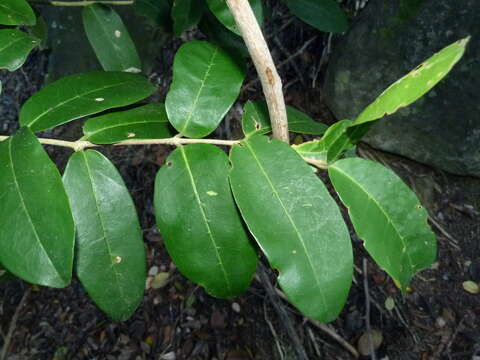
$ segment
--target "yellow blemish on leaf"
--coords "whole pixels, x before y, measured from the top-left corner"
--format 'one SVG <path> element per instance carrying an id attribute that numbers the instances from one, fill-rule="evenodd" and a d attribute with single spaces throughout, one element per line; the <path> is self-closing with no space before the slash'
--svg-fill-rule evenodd
<path id="1" fill-rule="evenodd" d="M 128 138 L 132 138 L 136 136 L 136 134 L 134 133 L 128 133 L 127 136 Z"/>
<path id="2" fill-rule="evenodd" d="M 113 261 L 113 264 L 119 264 L 122 260 L 123 259 L 119 256 L 116 256 Z"/>
<path id="3" fill-rule="evenodd" d="M 207 195 L 212 196 L 217 196 L 218 194 L 217 192 L 210 190 L 211 191 L 207 191 Z"/>

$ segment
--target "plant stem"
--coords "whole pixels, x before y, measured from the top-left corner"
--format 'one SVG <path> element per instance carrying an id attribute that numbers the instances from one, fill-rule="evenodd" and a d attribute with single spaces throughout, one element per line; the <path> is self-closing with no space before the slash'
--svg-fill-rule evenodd
<path id="1" fill-rule="evenodd" d="M 272 127 L 274 137 L 289 144 L 288 124 L 285 103 L 282 88 L 282 82 L 277 71 L 267 44 L 260 27 L 256 19 L 248 0 L 226 0 L 248 49 L 261 81 L 269 111 Z"/>
<path id="2" fill-rule="evenodd" d="M 96 0 L 74 1 L 45 1 L 29 0 L 29 2 L 34 3 L 49 5 L 56 6 L 86 6 L 94 4 L 115 5 L 133 5 L 135 2 L 135 0 L 117 0 L 119 1 L 111 0 Z"/>
<path id="3" fill-rule="evenodd" d="M 241 141 L 235 140 L 200 139 L 190 139 L 175 137 L 172 138 L 154 139 L 127 140 L 112 144 L 114 146 L 124 146 L 147 145 L 166 145 L 177 146 L 189 144 L 200 143 L 216 145 L 231 146 L 239 143 Z M 61 140 L 45 138 L 38 138 L 39 142 L 43 144 L 56 146 L 70 148 L 76 151 L 81 151 L 88 148 L 98 147 L 102 145 L 92 143 L 88 141 L 81 140 L 73 141 L 74 142 Z M 9 136 L 0 136 L 0 141 L 8 140 Z"/>

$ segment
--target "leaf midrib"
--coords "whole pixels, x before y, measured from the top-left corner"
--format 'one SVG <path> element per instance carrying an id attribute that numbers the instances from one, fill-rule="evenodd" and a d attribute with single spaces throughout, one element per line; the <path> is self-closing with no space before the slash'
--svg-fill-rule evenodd
<path id="1" fill-rule="evenodd" d="M 218 54 L 218 47 L 215 47 L 215 49 L 211 56 L 210 61 L 209 59 L 209 64 L 202 79 L 201 84 L 195 98 L 190 112 L 180 133 L 184 133 L 190 123 L 196 108 L 202 92 L 205 86 L 205 84 L 207 80 L 210 75 L 210 72 L 213 66 L 215 65 L 214 62 L 215 59 Z"/>
<path id="2" fill-rule="evenodd" d="M 185 164 L 196 200 L 197 204 L 199 208 L 207 230 L 207 232 L 212 243 L 215 254 L 217 258 L 229 292 L 232 292 L 232 286 L 228 277 L 228 275 L 219 252 L 218 247 L 207 219 L 197 188 L 189 162 L 185 153 L 184 147 L 180 147 L 180 151 Z"/>
<path id="3" fill-rule="evenodd" d="M 407 244 L 397 228 L 394 223 L 388 216 L 386 211 L 374 197 L 369 195 L 369 193 L 363 186 L 347 173 L 341 169 L 337 166 L 332 166 L 332 168 L 336 170 L 340 173 L 346 177 L 366 194 L 369 199 L 374 202 L 381 211 L 387 220 L 386 223 L 391 225 L 400 240 L 402 244 L 405 249 L 406 258 L 410 264 L 410 269 L 413 270 L 414 268 L 412 260 L 410 255 L 407 249 L 408 249 Z M 350 213 L 350 208 L 349 211 Z"/>
<path id="4" fill-rule="evenodd" d="M 65 284 L 65 281 L 58 270 L 50 257 L 49 253 L 46 250 L 41 240 L 37 230 L 34 223 L 28 210 L 16 176 L 15 168 L 12 153 L 12 142 L 14 141 L 10 140 L 8 145 L 9 151 L 9 157 L 11 169 L 12 177 L 20 199 L 20 202 L 30 225 L 37 241 L 53 269 L 54 269 L 56 273 L 58 278 L 62 280 Z"/>
<path id="5" fill-rule="evenodd" d="M 67 100 L 61 102 L 52 107 L 49 107 L 47 110 L 40 114 L 30 122 L 28 124 L 29 127 L 33 126 L 36 122 L 47 114 L 54 111 L 59 108 L 59 107 L 90 94 L 103 90 L 120 86 L 126 84 L 136 82 L 134 81 L 125 81 L 117 83 L 108 85 L 107 85 L 88 91 L 81 94 L 78 94 Z M 81 115 L 76 118 L 80 117 L 87 116 L 85 115 Z M 64 121 L 67 122 L 68 120 Z"/>
<path id="6" fill-rule="evenodd" d="M 87 138 L 90 138 L 98 134 L 108 130 L 110 129 L 117 128 L 125 127 L 130 125 L 149 124 L 166 124 L 169 122 L 165 121 L 160 121 L 154 120 L 156 121 L 138 121 L 126 123 L 118 124 L 101 128 L 97 130 L 90 132 L 92 133 L 86 134 Z M 84 130 L 88 132 L 88 129 Z"/>
<path id="7" fill-rule="evenodd" d="M 83 157 L 89 180 L 90 187 L 92 191 L 92 195 L 94 199 L 95 204 L 95 208 L 99 219 L 103 234 L 102 238 L 106 246 L 109 257 L 110 263 L 112 263 L 113 259 L 112 251 L 109 243 L 106 228 L 104 222 L 97 199 L 95 185 L 91 170 L 88 161 L 86 152 L 81 152 Z M 119 275 L 116 269 L 115 263 L 111 268 L 114 274 L 117 287 L 120 293 L 121 300 L 127 305 L 129 304 L 125 300 L 125 294 L 121 285 L 120 287 Z"/>
<path id="8" fill-rule="evenodd" d="M 253 157 L 264 176 L 285 213 L 291 224 L 301 244 L 308 261 L 309 267 L 310 267 L 318 289 L 321 295 L 324 307 L 327 308 L 327 302 L 321 286 L 320 281 L 317 276 L 313 263 L 302 235 L 299 230 L 280 196 L 266 171 L 259 160 L 250 144 L 247 142 L 245 142 L 247 148 L 251 153 Z"/>

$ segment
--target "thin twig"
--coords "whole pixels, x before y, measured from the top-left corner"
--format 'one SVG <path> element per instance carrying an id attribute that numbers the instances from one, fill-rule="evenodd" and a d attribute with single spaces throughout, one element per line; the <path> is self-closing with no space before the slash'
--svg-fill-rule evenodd
<path id="1" fill-rule="evenodd" d="M 87 6 L 95 4 L 112 5 L 132 5 L 136 2 L 133 0 L 117 0 L 119 1 L 111 0 L 97 0 L 75 1 L 41 1 L 29 0 L 29 2 L 43 5 L 60 6 L 72 7 L 73 6 Z"/>
<path id="2" fill-rule="evenodd" d="M 226 0 L 246 45 L 261 81 L 269 111 L 272 127 L 274 137 L 289 144 L 288 124 L 285 103 L 282 88 L 282 82 L 279 76 L 261 29 L 256 19 L 248 0 Z"/>
<path id="3" fill-rule="evenodd" d="M 177 146 L 189 144 L 200 143 L 225 146 L 232 146 L 239 143 L 241 141 L 235 140 L 200 139 L 190 139 L 175 137 L 171 138 L 157 139 L 149 139 L 127 140 L 112 144 L 114 146 L 127 146 L 150 145 L 166 145 Z M 61 140 L 44 138 L 38 138 L 39 142 L 46 145 L 50 145 L 69 148 L 73 149 L 75 151 L 81 151 L 88 148 L 98 147 L 103 145 L 94 144 L 88 141 L 81 140 L 73 141 L 74 142 Z M 0 136 L 0 142 L 8 139 L 10 136 Z"/>
<path id="4" fill-rule="evenodd" d="M 0 354 L 0 360 L 4 360 L 6 357 L 11 340 L 16 327 L 16 326 L 21 309 L 25 304 L 30 293 L 31 289 L 29 287 L 24 293 L 20 302 L 17 307 L 13 316 L 10 322 L 9 328 L 5 338 L 2 350 Z"/>
<path id="5" fill-rule="evenodd" d="M 373 342 L 371 325 L 370 318 L 370 301 L 368 281 L 367 264 L 367 260 L 365 257 L 363 260 L 363 274 L 364 278 L 363 281 L 365 297 L 365 319 L 369 345 L 369 349 L 370 355 L 372 360 L 377 360 Z"/>
<path id="6" fill-rule="evenodd" d="M 341 345 L 356 358 L 359 358 L 359 354 L 355 348 L 349 343 L 339 335 L 336 332 L 330 325 L 326 324 L 310 318 L 306 318 L 309 322 L 317 328 L 322 331 L 336 341 Z M 288 298 L 286 296 L 283 292 L 276 288 L 276 292 L 279 296 L 279 297 L 288 302 Z"/>
<path id="7" fill-rule="evenodd" d="M 307 360 L 308 358 L 304 347 L 292 323 L 292 321 L 289 315 L 285 309 L 282 302 L 277 295 L 275 288 L 270 281 L 265 266 L 260 265 L 258 274 L 259 274 L 261 284 L 263 285 L 267 293 L 269 299 L 277 313 L 291 341 L 293 347 L 296 353 L 298 360 Z"/>

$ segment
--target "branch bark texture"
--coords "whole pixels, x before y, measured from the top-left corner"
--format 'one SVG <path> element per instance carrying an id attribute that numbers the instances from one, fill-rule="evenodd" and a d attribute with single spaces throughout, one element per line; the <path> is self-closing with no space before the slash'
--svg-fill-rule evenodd
<path id="1" fill-rule="evenodd" d="M 245 42 L 260 79 L 266 99 L 269 111 L 272 127 L 274 137 L 285 142 L 289 143 L 288 128 L 286 109 L 282 87 L 282 82 L 277 71 L 267 44 L 260 27 L 256 19 L 248 0 L 226 0 Z"/>

